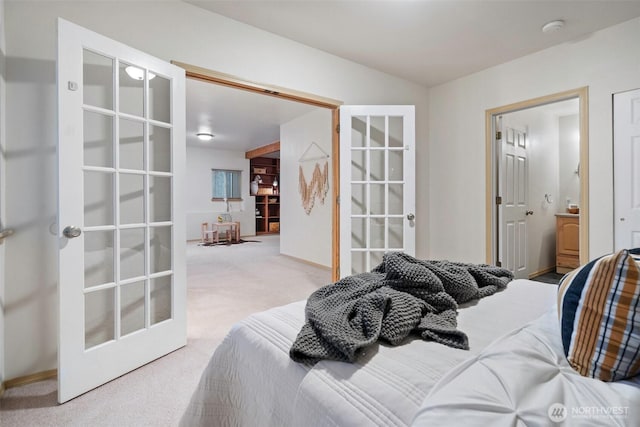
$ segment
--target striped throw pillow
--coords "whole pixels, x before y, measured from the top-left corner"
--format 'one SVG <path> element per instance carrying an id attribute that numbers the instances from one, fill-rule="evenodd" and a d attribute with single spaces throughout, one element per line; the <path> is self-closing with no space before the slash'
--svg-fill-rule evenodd
<path id="1" fill-rule="evenodd" d="M 599 379 L 603 381 L 617 381 L 640 374 L 640 249 L 624 250 L 597 259 L 567 274 L 559 283 L 558 307 L 564 352 L 571 366 L 582 375 Z"/>

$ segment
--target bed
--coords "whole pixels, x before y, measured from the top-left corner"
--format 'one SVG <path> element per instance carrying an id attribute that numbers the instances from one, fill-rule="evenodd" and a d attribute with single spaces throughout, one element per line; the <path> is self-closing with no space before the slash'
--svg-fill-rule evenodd
<path id="1" fill-rule="evenodd" d="M 557 310 L 552 310 L 533 321 L 500 338 L 482 351 L 445 374 L 431 390 L 423 402 L 411 425 L 418 427 L 451 425 L 454 413 L 456 425 L 479 426 L 531 426 L 556 425 L 607 426 L 640 426 L 640 377 L 614 382 L 604 382 L 580 375 L 569 365 L 563 353 L 558 326 Z"/>
<path id="2" fill-rule="evenodd" d="M 598 380 L 581 377 L 568 366 L 558 342 L 557 320 L 554 316 L 557 286 L 525 280 L 514 280 L 504 291 L 460 307 L 457 326 L 469 336 L 470 350 L 456 349 L 432 342 L 409 338 L 400 346 L 376 344 L 364 351 L 355 363 L 320 361 L 313 365 L 297 363 L 290 359 L 289 350 L 305 320 L 305 302 L 301 301 L 253 315 L 235 325 L 214 353 L 181 420 L 182 426 L 215 425 L 244 426 L 350 426 L 460 425 L 463 418 L 469 425 L 519 425 L 546 425 L 552 417 L 561 415 L 553 403 L 570 402 L 575 405 L 609 405 L 609 417 L 591 418 L 605 425 L 640 425 L 640 381 L 627 381 L 594 385 Z M 513 374 L 507 379 L 491 375 L 494 370 L 484 362 L 491 359 Z M 490 414 L 495 418 L 478 418 L 477 413 Z M 624 416 L 612 412 L 628 408 Z M 569 399 L 564 401 L 562 393 L 570 393 Z M 454 402 L 467 402 L 454 407 Z M 457 417 L 451 418 L 453 407 Z"/>

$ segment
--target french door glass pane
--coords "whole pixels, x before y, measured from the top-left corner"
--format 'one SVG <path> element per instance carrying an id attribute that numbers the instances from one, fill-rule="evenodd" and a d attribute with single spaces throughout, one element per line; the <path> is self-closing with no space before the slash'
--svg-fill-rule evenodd
<path id="1" fill-rule="evenodd" d="M 370 269 L 372 269 L 382 263 L 383 259 L 384 251 L 377 251 L 373 252 L 374 251 L 370 252 Z"/>
<path id="2" fill-rule="evenodd" d="M 109 288 L 91 292 L 85 294 L 85 350 L 114 339 L 115 337 L 115 288 Z"/>
<path id="3" fill-rule="evenodd" d="M 145 276 L 145 228 L 135 228 L 133 229 L 120 229 L 120 280 L 131 278 Z"/>
<path id="4" fill-rule="evenodd" d="M 385 116 L 370 116 L 370 147 L 385 147 Z"/>
<path id="5" fill-rule="evenodd" d="M 123 336 L 141 329 L 145 328 L 145 281 L 140 281 L 120 286 L 120 290 L 121 312 L 120 310 L 121 322 L 121 335 Z"/>
<path id="6" fill-rule="evenodd" d="M 366 150 L 351 150 L 351 181 L 366 181 Z"/>
<path id="7" fill-rule="evenodd" d="M 84 165 L 89 166 L 106 167 L 110 168 L 113 167 L 113 117 L 108 115 L 84 110 L 83 129 Z"/>
<path id="8" fill-rule="evenodd" d="M 150 158 L 150 162 L 149 167 L 151 171 L 164 172 L 171 172 L 171 131 L 170 129 L 157 126 L 150 126 L 149 144 Z"/>
<path id="9" fill-rule="evenodd" d="M 144 117 L 144 70 L 140 68 L 124 62 L 120 62 L 119 67 L 119 112 L 129 114 L 140 117 Z"/>
<path id="10" fill-rule="evenodd" d="M 144 123 L 120 118 L 119 148 L 120 152 L 119 164 L 121 169 L 144 170 Z"/>
<path id="11" fill-rule="evenodd" d="M 365 251 L 361 252 L 357 252 L 353 251 L 351 253 L 351 272 L 348 274 L 356 274 L 368 271 L 366 265 L 366 259 L 369 253 Z"/>
<path id="12" fill-rule="evenodd" d="M 404 143 L 403 138 L 403 116 L 391 116 L 388 118 L 389 124 L 389 147 L 403 147 Z"/>
<path id="13" fill-rule="evenodd" d="M 371 150 L 370 152 L 369 181 L 385 181 L 385 152 L 381 150 Z"/>
<path id="14" fill-rule="evenodd" d="M 385 249 L 385 218 L 370 218 L 370 248 Z"/>
<path id="15" fill-rule="evenodd" d="M 120 173 L 120 189 L 119 193 L 120 201 L 120 224 L 137 224 L 145 222 L 144 217 L 144 175 Z"/>
<path id="16" fill-rule="evenodd" d="M 403 215 L 403 188 L 404 188 L 402 184 L 389 184 L 388 186 L 389 190 L 388 194 L 389 202 L 389 215 Z"/>
<path id="17" fill-rule="evenodd" d="M 92 171 L 84 171 L 84 227 L 93 226 L 114 225 L 114 174 L 110 172 Z"/>
<path id="18" fill-rule="evenodd" d="M 388 229 L 388 246 L 389 250 L 399 250 L 403 249 L 404 245 L 403 238 L 404 233 L 403 229 L 404 223 L 404 218 L 400 217 L 401 218 L 389 218 L 388 221 L 389 224 Z"/>
<path id="19" fill-rule="evenodd" d="M 404 152 L 401 150 L 388 150 L 389 160 L 389 175 L 388 179 L 391 181 L 402 181 L 404 176 L 403 171 L 403 158 Z"/>
<path id="20" fill-rule="evenodd" d="M 370 184 L 370 214 L 375 215 L 381 215 L 385 214 L 385 184 Z"/>
<path id="21" fill-rule="evenodd" d="M 85 288 L 114 282 L 114 231 L 108 230 L 106 231 L 86 231 L 84 234 L 84 286 Z"/>
<path id="22" fill-rule="evenodd" d="M 171 244 L 172 238 L 171 227 L 150 227 L 150 261 L 151 269 L 150 274 L 171 270 Z"/>
<path id="23" fill-rule="evenodd" d="M 164 77 L 156 75 L 155 77 L 149 80 L 149 103 L 150 113 L 149 117 L 154 120 L 167 123 L 171 123 L 170 116 L 170 81 Z"/>
<path id="24" fill-rule="evenodd" d="M 352 248 L 366 248 L 366 218 L 352 218 L 351 223 L 351 234 L 352 238 L 351 245 Z"/>
<path id="25" fill-rule="evenodd" d="M 158 222 L 171 221 L 171 177 L 155 176 L 149 176 L 149 200 L 150 222 Z"/>
<path id="26" fill-rule="evenodd" d="M 171 309 L 172 289 L 172 275 L 155 278 L 150 280 L 151 285 L 150 290 L 150 323 L 152 325 L 171 318 L 172 316 Z"/>
<path id="27" fill-rule="evenodd" d="M 354 116 L 352 119 L 352 126 L 351 147 L 366 147 L 366 117 L 358 117 Z"/>
<path id="28" fill-rule="evenodd" d="M 352 184 L 351 189 L 351 204 L 352 202 L 351 211 L 352 215 L 362 215 L 366 214 L 366 184 Z"/>
<path id="29" fill-rule="evenodd" d="M 103 108 L 109 110 L 113 110 L 113 59 L 96 53 L 83 48 L 83 100 L 84 104 Z"/>

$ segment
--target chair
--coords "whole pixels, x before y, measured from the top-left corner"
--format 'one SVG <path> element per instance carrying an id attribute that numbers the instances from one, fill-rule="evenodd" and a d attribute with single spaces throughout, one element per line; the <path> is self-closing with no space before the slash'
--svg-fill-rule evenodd
<path id="1" fill-rule="evenodd" d="M 209 223 L 204 221 L 201 225 L 201 243 L 204 244 L 211 243 L 209 244 L 218 243 L 218 229 L 215 227 L 209 230 Z"/>

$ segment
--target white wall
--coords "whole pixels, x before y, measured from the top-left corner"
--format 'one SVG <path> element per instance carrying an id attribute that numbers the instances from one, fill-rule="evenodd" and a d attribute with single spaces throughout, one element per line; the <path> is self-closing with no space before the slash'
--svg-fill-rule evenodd
<path id="1" fill-rule="evenodd" d="M 4 229 L 5 225 L 5 149 L 6 145 L 5 136 L 5 126 L 6 94 L 5 77 L 6 73 L 5 64 L 5 54 L 6 50 L 5 35 L 5 4 L 4 0 L 0 0 L 0 230 Z M 4 322 L 5 300 L 5 245 L 0 245 L 0 384 L 2 384 L 5 378 L 5 362 L 4 345 L 5 341 Z"/>
<path id="2" fill-rule="evenodd" d="M 61 17 L 166 60 L 177 60 L 235 75 L 250 80 L 273 84 L 337 99 L 349 104 L 415 104 L 417 119 L 417 164 L 426 164 L 427 89 L 422 87 L 211 13 L 182 2 L 170 1 L 146 2 L 80 2 L 30 1 L 6 3 L 7 69 L 7 181 L 14 184 L 7 188 L 7 224 L 17 229 L 17 234 L 6 243 L 7 256 L 5 321 L 6 325 L 6 378 L 12 378 L 52 368 L 56 365 L 57 331 L 56 322 L 57 239 L 48 231 L 56 216 L 56 94 L 55 90 L 56 18 Z M 417 256 L 426 256 L 427 208 L 428 193 L 426 168 L 418 168 Z"/>
<path id="3" fill-rule="evenodd" d="M 559 188 L 558 200 L 559 204 L 558 208 L 558 212 L 565 212 L 568 198 L 572 204 L 580 204 L 579 196 L 580 180 L 579 175 L 575 173 L 579 163 L 579 115 L 575 115 L 564 116 L 559 118 L 559 133 L 560 137 L 559 156 Z"/>
<path id="4" fill-rule="evenodd" d="M 612 151 L 612 93 L 640 87 L 640 59 L 637 42 L 640 38 L 640 19 L 635 19 L 601 31 L 572 43 L 565 43 L 430 89 L 429 94 L 429 180 L 430 184 L 429 205 L 429 257 L 478 262 L 485 262 L 485 193 L 485 110 L 532 98 L 589 85 L 589 175 L 590 225 L 589 257 L 593 258 L 613 250 Z M 465 197 L 450 197 L 453 193 Z"/>
<path id="5" fill-rule="evenodd" d="M 211 183 L 211 169 L 218 169 L 241 170 L 241 193 L 242 201 L 229 202 L 229 212 L 232 216 L 233 220 L 241 222 L 241 235 L 246 236 L 255 234 L 255 197 L 251 197 L 249 193 L 249 160 L 245 158 L 245 151 L 236 151 L 220 150 L 202 147 L 187 146 L 186 152 L 187 164 L 187 189 L 185 210 L 187 215 L 187 239 L 192 240 L 200 239 L 201 235 L 200 228 L 202 222 L 215 222 L 219 213 L 227 213 L 226 202 L 211 201 L 212 192 Z"/>
<path id="6" fill-rule="evenodd" d="M 331 159 L 326 159 L 329 166 L 329 190 L 323 204 L 317 198 L 313 207 L 308 216 L 303 208 L 298 188 L 299 178 L 299 167 L 301 167 L 308 183 L 317 162 L 323 171 L 325 160 L 297 162 L 312 142 L 316 142 L 326 153 L 331 153 L 332 140 L 331 127 L 331 112 L 326 109 L 317 109 L 281 126 L 281 149 L 280 204 L 280 252 L 284 254 L 329 267 L 331 266 L 332 218 L 331 196 L 333 189 Z M 315 146 L 308 154 L 312 157 L 322 154 Z"/>

